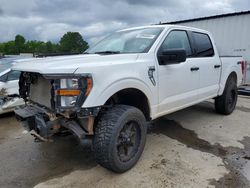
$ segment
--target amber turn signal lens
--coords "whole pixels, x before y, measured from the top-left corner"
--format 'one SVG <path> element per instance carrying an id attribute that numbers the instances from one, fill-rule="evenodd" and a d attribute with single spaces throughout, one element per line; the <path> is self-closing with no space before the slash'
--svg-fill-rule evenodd
<path id="1" fill-rule="evenodd" d="M 85 92 L 85 96 L 89 96 L 87 95 L 89 94 L 91 89 L 92 89 L 92 79 L 91 78 L 87 78 L 87 84 Z"/>
<path id="2" fill-rule="evenodd" d="M 80 90 L 66 90 L 60 89 L 62 90 L 56 90 L 56 94 L 62 96 L 76 96 L 80 95 Z"/>

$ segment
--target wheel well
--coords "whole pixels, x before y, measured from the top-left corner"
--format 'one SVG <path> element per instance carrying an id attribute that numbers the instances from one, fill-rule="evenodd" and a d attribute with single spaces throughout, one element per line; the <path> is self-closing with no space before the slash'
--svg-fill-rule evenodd
<path id="1" fill-rule="evenodd" d="M 121 104 L 133 106 L 141 110 L 143 113 L 147 121 L 148 121 L 151 119 L 150 115 L 150 111 L 149 102 L 145 94 L 141 91 L 137 89 L 131 88 L 127 88 L 129 89 L 125 89 L 121 90 L 113 95 L 114 96 L 111 96 L 105 104 L 106 105 Z"/>
<path id="2" fill-rule="evenodd" d="M 232 79 L 234 80 L 237 85 L 237 76 L 236 72 L 231 72 L 230 75 L 229 75 L 227 80 Z"/>

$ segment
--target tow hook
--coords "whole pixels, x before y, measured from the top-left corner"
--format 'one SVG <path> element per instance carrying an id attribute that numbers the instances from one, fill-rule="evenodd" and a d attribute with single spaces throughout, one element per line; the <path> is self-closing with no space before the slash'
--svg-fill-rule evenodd
<path id="1" fill-rule="evenodd" d="M 36 142 L 53 142 L 53 140 L 52 139 L 48 139 L 41 136 L 34 130 L 31 130 L 29 133 L 36 138 L 33 140 Z"/>

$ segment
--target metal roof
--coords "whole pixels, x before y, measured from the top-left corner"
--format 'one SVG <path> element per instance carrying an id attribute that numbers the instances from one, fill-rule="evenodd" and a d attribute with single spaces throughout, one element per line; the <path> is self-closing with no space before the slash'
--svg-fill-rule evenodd
<path id="1" fill-rule="evenodd" d="M 246 11 L 242 11 L 240 12 L 230 13 L 224 14 L 211 16 L 205 17 L 196 18 L 183 20 L 177 21 L 175 21 L 163 23 L 160 24 L 176 24 L 189 22 L 198 21 L 212 19 L 220 18 L 225 17 L 237 16 L 241 15 L 250 14 L 250 10 Z"/>

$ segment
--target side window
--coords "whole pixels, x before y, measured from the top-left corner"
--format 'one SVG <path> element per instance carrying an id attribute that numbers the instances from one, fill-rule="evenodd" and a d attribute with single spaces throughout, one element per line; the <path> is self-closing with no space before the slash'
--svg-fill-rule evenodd
<path id="1" fill-rule="evenodd" d="M 168 49 L 179 49 L 181 48 L 186 50 L 186 54 L 187 56 L 191 56 L 192 54 L 192 52 L 189 41 L 186 31 L 176 30 L 170 32 L 162 44 L 161 49 L 161 50 Z"/>
<path id="2" fill-rule="evenodd" d="M 201 33 L 193 32 L 194 40 L 195 40 L 197 56 L 200 57 L 212 57 L 214 54 L 214 52 L 212 44 L 210 39 L 208 35 L 206 34 Z"/>
<path id="3" fill-rule="evenodd" d="M 7 81 L 19 80 L 20 74 L 20 72 L 18 71 L 12 71 L 8 73 L 8 76 Z"/>

